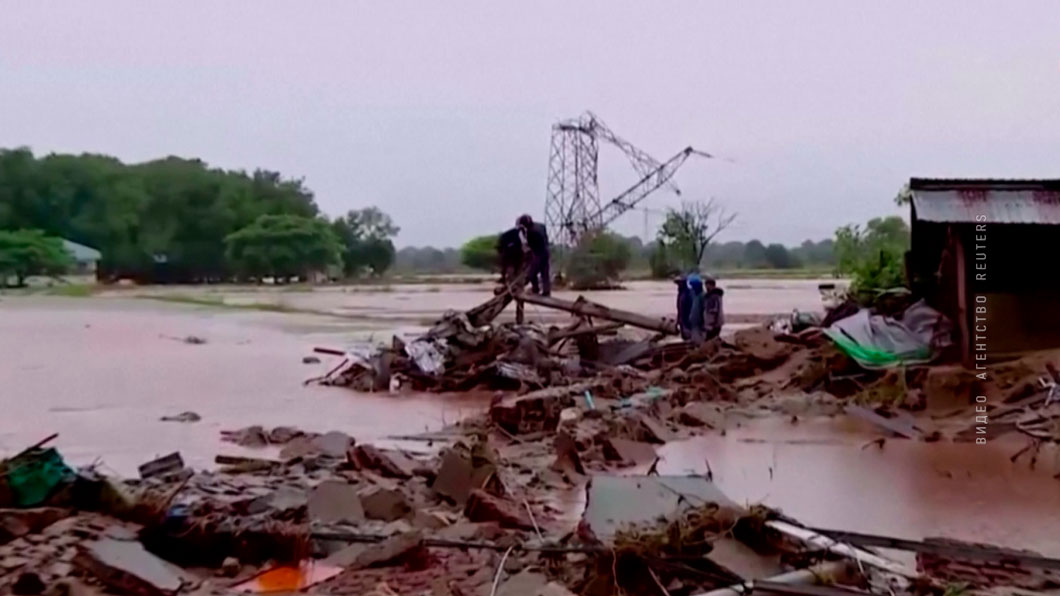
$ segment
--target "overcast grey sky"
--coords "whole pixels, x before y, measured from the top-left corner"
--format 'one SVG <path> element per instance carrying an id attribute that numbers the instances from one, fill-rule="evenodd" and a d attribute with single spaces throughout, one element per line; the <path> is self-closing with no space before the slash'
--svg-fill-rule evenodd
<path id="1" fill-rule="evenodd" d="M 510 226 L 518 213 L 542 214 L 551 123 L 592 109 L 620 134 L 662 160 L 688 144 L 734 160 L 689 161 L 675 178 L 688 198 L 716 197 L 741 217 L 725 239 L 760 239 L 791 244 L 829 236 L 837 225 L 900 212 L 891 199 L 909 176 L 1060 176 L 1060 2 L 890 1 L 723 2 L 423 1 L 67 1 L 0 1 L 0 147 L 26 145 L 38 152 L 102 152 L 135 162 L 172 154 L 197 158 L 224 168 L 267 168 L 305 178 L 326 213 L 378 204 L 403 228 L 397 244 L 457 245 L 470 236 Z M 601 149 L 601 194 L 608 199 L 635 179 L 620 153 Z M 632 212 L 616 226 L 624 233 L 642 233 L 644 216 Z M 657 210 L 680 202 L 672 193 L 657 193 L 644 204 Z"/>

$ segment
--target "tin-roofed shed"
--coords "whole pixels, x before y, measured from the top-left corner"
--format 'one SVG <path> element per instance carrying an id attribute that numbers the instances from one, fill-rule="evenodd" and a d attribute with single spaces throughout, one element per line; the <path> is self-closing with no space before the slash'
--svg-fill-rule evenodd
<path id="1" fill-rule="evenodd" d="M 1054 275 L 1051 257 L 1056 254 L 1060 233 L 1060 179 L 1034 180 L 912 178 L 909 184 L 912 230 L 912 246 L 907 267 L 915 289 L 927 295 L 930 302 L 957 322 L 966 363 L 972 361 L 977 326 L 991 357 L 1060 346 L 1060 276 Z"/>

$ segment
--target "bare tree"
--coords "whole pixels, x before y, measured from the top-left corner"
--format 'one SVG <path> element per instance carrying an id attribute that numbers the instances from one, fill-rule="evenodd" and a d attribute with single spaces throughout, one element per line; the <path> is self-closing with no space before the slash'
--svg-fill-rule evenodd
<path id="1" fill-rule="evenodd" d="M 705 202 L 684 202 L 680 209 L 670 209 L 662 226 L 659 231 L 659 240 L 663 247 L 680 262 L 684 269 L 696 269 L 702 262 L 706 249 L 716 236 L 730 226 L 736 218 L 737 213 L 730 213 L 712 198 Z"/>

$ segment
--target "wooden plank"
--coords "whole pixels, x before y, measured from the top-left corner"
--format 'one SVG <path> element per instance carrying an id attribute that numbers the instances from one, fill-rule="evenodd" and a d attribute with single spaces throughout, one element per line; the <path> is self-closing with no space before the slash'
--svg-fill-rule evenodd
<path id="1" fill-rule="evenodd" d="M 967 543 L 939 542 L 920 541 L 837 530 L 813 529 L 816 533 L 824 535 L 843 543 L 861 547 L 877 547 L 933 554 L 950 558 L 994 562 L 1011 562 L 1027 567 L 1056 570 L 1060 570 L 1060 559 L 1049 558 L 1032 553 L 997 547 Z"/>
<path id="2" fill-rule="evenodd" d="M 967 299 L 967 277 L 965 253 L 963 240 L 952 226 L 950 226 L 951 241 L 955 239 L 955 247 L 958 325 L 960 336 L 962 362 L 968 369 L 973 366 L 971 351 L 971 336 L 968 318 Z"/>
<path id="3" fill-rule="evenodd" d="M 676 322 L 671 319 L 651 317 L 612 308 L 580 298 L 575 301 L 562 300 L 558 298 L 527 294 L 520 297 L 524 302 L 555 309 L 562 310 L 583 316 L 594 317 L 622 323 L 668 335 L 677 335 Z"/>
<path id="4" fill-rule="evenodd" d="M 871 592 L 867 592 L 824 585 L 796 584 L 791 584 L 765 580 L 756 580 L 751 582 L 753 593 L 798 595 L 799 596 L 840 596 L 863 595 L 871 595 Z"/>
<path id="5" fill-rule="evenodd" d="M 624 326 L 624 323 L 614 322 L 602 325 L 582 327 L 580 326 L 556 332 L 549 335 L 548 339 L 550 344 L 552 344 L 564 339 L 581 335 L 597 335 L 609 333 L 617 330 Z M 581 324 L 580 320 L 577 325 Z"/>
<path id="6" fill-rule="evenodd" d="M 850 543 L 840 541 L 817 530 L 807 528 L 780 520 L 771 520 L 766 522 L 766 526 L 790 538 L 798 541 L 811 548 L 828 551 L 834 554 L 856 561 L 859 565 L 864 564 L 909 578 L 918 578 L 919 574 L 905 565 L 875 553 L 870 552 Z"/>
<path id="7" fill-rule="evenodd" d="M 1004 404 L 997 407 L 989 412 L 990 418 L 995 420 L 1010 414 L 1023 411 L 1029 407 L 1033 406 L 1045 401 L 1050 391 L 1046 390 L 1008 404 Z"/>

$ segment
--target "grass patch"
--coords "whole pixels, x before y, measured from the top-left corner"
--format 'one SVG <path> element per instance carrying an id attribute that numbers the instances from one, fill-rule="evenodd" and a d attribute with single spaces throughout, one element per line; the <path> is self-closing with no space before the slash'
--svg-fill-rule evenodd
<path id="1" fill-rule="evenodd" d="M 202 306 L 221 307 L 230 307 L 231 305 L 225 303 L 223 298 L 211 296 L 197 296 L 182 294 L 170 294 L 166 295 L 141 295 L 136 297 L 139 298 L 167 302 Z"/>
<path id="2" fill-rule="evenodd" d="M 298 313 L 334 316 L 332 312 L 309 309 L 301 309 L 283 303 L 269 302 L 229 303 L 220 297 L 210 296 L 197 296 L 182 294 L 173 294 L 171 295 L 141 295 L 136 297 L 142 299 L 231 310 L 249 310 L 280 313 Z"/>
<path id="3" fill-rule="evenodd" d="M 50 288 L 47 293 L 54 296 L 75 297 L 88 297 L 94 295 L 97 290 L 97 286 L 86 284 L 70 284 Z"/>

